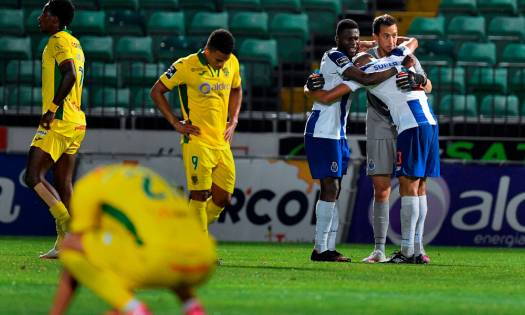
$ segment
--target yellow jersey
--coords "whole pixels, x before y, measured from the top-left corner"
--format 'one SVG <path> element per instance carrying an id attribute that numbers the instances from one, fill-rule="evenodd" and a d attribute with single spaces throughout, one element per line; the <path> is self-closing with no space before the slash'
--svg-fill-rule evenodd
<path id="1" fill-rule="evenodd" d="M 42 113 L 46 112 L 54 98 L 60 84 L 62 77 L 59 66 L 66 62 L 73 62 L 77 73 L 76 81 L 71 91 L 66 97 L 63 102 L 58 109 L 55 114 L 55 119 L 66 121 L 75 124 L 85 126 L 86 124 L 85 114 L 81 109 L 81 100 L 82 88 L 84 77 L 84 66 L 85 60 L 82 48 L 78 40 L 71 35 L 71 31 L 65 29 L 51 36 L 43 52 L 42 59 L 42 94 L 43 104 Z"/>
<path id="2" fill-rule="evenodd" d="M 193 142 L 214 149 L 227 149 L 231 146 L 224 139 L 224 133 L 227 124 L 230 93 L 232 88 L 237 88 L 241 85 L 240 68 L 237 58 L 232 54 L 230 59 L 225 64 L 223 69 L 215 70 L 204 59 L 201 48 L 197 53 L 180 59 L 173 63 L 170 67 L 159 79 L 162 84 L 171 91 L 175 86 L 179 86 L 179 96 L 181 101 L 184 118 L 194 125 L 200 128 L 201 132 L 200 136 L 192 136 L 190 141 L 186 136 L 182 136 L 181 143 Z"/>
<path id="3" fill-rule="evenodd" d="M 125 239 L 127 244 L 134 244 L 137 249 L 147 244 L 147 248 L 172 249 L 187 253 L 194 251 L 196 244 L 212 245 L 207 236 L 203 233 L 198 220 L 197 214 L 190 211 L 187 198 L 180 189 L 176 188 L 166 180 L 156 173 L 144 167 L 138 166 L 110 165 L 97 168 L 75 183 L 75 192 L 71 199 L 70 205 L 71 217 L 70 228 L 73 233 L 86 233 L 100 231 L 107 234 L 109 238 L 121 240 Z"/>

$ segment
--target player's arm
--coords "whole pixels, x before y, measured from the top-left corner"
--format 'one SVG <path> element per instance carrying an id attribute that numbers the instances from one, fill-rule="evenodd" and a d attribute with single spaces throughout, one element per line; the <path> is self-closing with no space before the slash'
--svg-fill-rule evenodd
<path id="1" fill-rule="evenodd" d="M 226 129 L 224 133 L 224 138 L 226 142 L 231 142 L 236 127 L 238 123 L 238 119 L 241 106 L 243 93 L 242 90 L 242 85 L 240 85 L 236 88 L 232 88 L 231 90 L 229 102 L 229 110 L 230 118 L 227 124 Z"/>
<path id="2" fill-rule="evenodd" d="M 65 313 L 78 285 L 78 283 L 73 277 L 67 269 L 63 269 L 59 282 L 58 287 L 53 305 L 49 315 L 61 315 Z"/>
<path id="3" fill-rule="evenodd" d="M 365 86 L 374 85 L 378 84 L 395 75 L 399 72 L 398 69 L 394 68 L 381 72 L 367 73 L 356 67 L 352 66 L 347 68 L 343 73 L 343 76 L 350 80 L 358 83 Z"/>
<path id="4" fill-rule="evenodd" d="M 352 92 L 351 88 L 347 84 L 342 83 L 330 90 L 310 90 L 306 84 L 304 87 L 304 94 L 308 97 L 319 103 L 328 104 L 332 102 L 338 98 L 348 93 Z"/>

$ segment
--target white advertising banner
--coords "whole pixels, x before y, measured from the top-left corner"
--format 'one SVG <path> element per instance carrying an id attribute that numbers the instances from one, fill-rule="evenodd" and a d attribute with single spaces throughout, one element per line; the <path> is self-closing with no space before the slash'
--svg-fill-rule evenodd
<path id="1" fill-rule="evenodd" d="M 231 204 L 225 209 L 218 220 L 208 227 L 210 232 L 216 239 L 223 241 L 258 241 L 281 242 L 313 242 L 315 235 L 315 206 L 320 188 L 319 182 L 311 178 L 307 160 L 290 160 L 235 158 L 237 179 Z M 99 165 L 127 162 L 137 162 L 141 165 L 148 167 L 173 180 L 187 191 L 185 172 L 181 157 L 148 157 L 87 155 L 78 160 L 77 179 Z M 346 218 L 350 189 L 349 184 L 351 176 L 345 176 L 339 200 L 340 218 Z"/>

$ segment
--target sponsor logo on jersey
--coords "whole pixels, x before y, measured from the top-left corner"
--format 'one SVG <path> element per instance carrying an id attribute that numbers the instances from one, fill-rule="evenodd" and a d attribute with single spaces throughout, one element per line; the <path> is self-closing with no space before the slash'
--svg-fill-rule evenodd
<path id="1" fill-rule="evenodd" d="M 171 79 L 175 74 L 177 71 L 177 70 L 174 65 L 171 65 L 165 73 L 165 74 L 167 78 L 167 79 Z"/>
<path id="2" fill-rule="evenodd" d="M 47 135 L 47 132 L 42 130 L 38 130 L 36 134 L 38 135 L 45 136 Z"/>
<path id="3" fill-rule="evenodd" d="M 374 66 L 374 70 L 378 70 L 383 69 L 388 67 L 389 68 L 394 67 L 400 64 L 397 62 L 388 62 L 386 63 L 379 63 L 375 65 Z"/>
<path id="4" fill-rule="evenodd" d="M 331 169 L 332 173 L 333 171 L 334 173 L 338 171 L 338 166 L 337 162 L 332 162 Z"/>
<path id="5" fill-rule="evenodd" d="M 81 47 L 80 43 L 71 42 L 71 44 L 74 48 L 81 49 Z"/>
<path id="6" fill-rule="evenodd" d="M 38 137 L 37 139 L 36 137 L 34 141 L 38 141 L 44 139 L 42 137 Z"/>
<path id="7" fill-rule="evenodd" d="M 192 72 L 206 70 L 203 68 L 192 68 L 191 70 Z"/>
<path id="8" fill-rule="evenodd" d="M 198 74 L 201 76 L 205 74 L 207 72 L 205 70 L 200 73 Z"/>
<path id="9" fill-rule="evenodd" d="M 341 57 L 336 60 L 336 64 L 340 67 L 341 67 L 351 62 L 350 61 L 348 58 L 349 57 L 344 56 L 342 57 Z"/>
<path id="10" fill-rule="evenodd" d="M 197 175 L 192 175 L 191 177 L 193 185 L 194 184 L 198 184 L 198 179 Z"/>
<path id="11" fill-rule="evenodd" d="M 373 160 L 371 159 L 370 158 L 368 165 L 368 166 L 370 170 L 374 170 L 375 168 L 375 164 Z"/>
<path id="12" fill-rule="evenodd" d="M 74 130 L 86 130 L 86 126 L 78 126 L 74 128 L 76 129 Z"/>
<path id="13" fill-rule="evenodd" d="M 231 88 L 231 84 L 225 84 L 224 82 L 220 83 L 216 83 L 212 85 L 208 84 L 210 83 L 204 82 L 206 83 L 202 83 L 198 88 L 200 92 L 204 94 L 208 94 L 212 91 L 229 91 Z"/>

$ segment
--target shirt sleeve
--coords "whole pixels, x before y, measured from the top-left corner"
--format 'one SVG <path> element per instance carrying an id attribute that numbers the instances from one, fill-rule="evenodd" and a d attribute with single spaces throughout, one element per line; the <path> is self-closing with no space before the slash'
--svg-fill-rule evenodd
<path id="1" fill-rule="evenodd" d="M 62 37 L 59 37 L 55 35 L 50 38 L 50 40 L 48 43 L 48 47 L 51 51 L 51 52 L 57 63 L 60 67 L 64 62 L 74 61 L 74 57 L 72 52 L 70 48 L 70 44 L 68 40 Z"/>
<path id="2" fill-rule="evenodd" d="M 415 72 L 419 74 L 423 74 L 426 75 L 426 72 L 424 71 L 420 62 L 417 58 L 417 57 L 414 56 L 414 57 L 416 61 L 416 63 L 414 67 Z"/>
<path id="3" fill-rule="evenodd" d="M 328 53 L 328 57 L 333 64 L 336 72 L 340 75 L 342 75 L 346 69 L 352 66 L 353 66 L 348 57 L 342 53 L 338 51 L 332 51 Z"/>
<path id="4" fill-rule="evenodd" d="M 241 84 L 242 79 L 240 75 L 240 66 L 237 58 L 233 55 L 232 54 L 233 63 L 236 70 L 233 75 L 232 86 L 232 88 L 238 88 Z"/>
<path id="5" fill-rule="evenodd" d="M 399 56 L 406 56 L 411 54 L 413 52 L 406 46 L 405 46 L 407 42 L 405 42 L 398 46 L 390 52 L 390 55 Z"/>
<path id="6" fill-rule="evenodd" d="M 167 88 L 171 90 L 177 86 L 181 85 L 186 84 L 185 75 L 185 67 L 183 62 L 180 58 L 168 68 L 165 73 L 161 75 L 159 79 L 162 84 Z"/>
<path id="7" fill-rule="evenodd" d="M 345 84 L 354 92 L 360 88 L 361 88 L 364 86 L 359 83 L 355 82 L 356 81 L 346 80 L 348 81 L 343 81 L 343 84 Z"/>
<path id="8" fill-rule="evenodd" d="M 72 196 L 70 203 L 71 220 L 70 224 L 70 228 L 73 233 L 83 233 L 93 229 L 100 225 L 101 205 L 101 193 L 103 193 L 101 186 L 101 177 L 103 173 L 102 169 L 97 169 L 75 183 L 75 192 Z"/>

